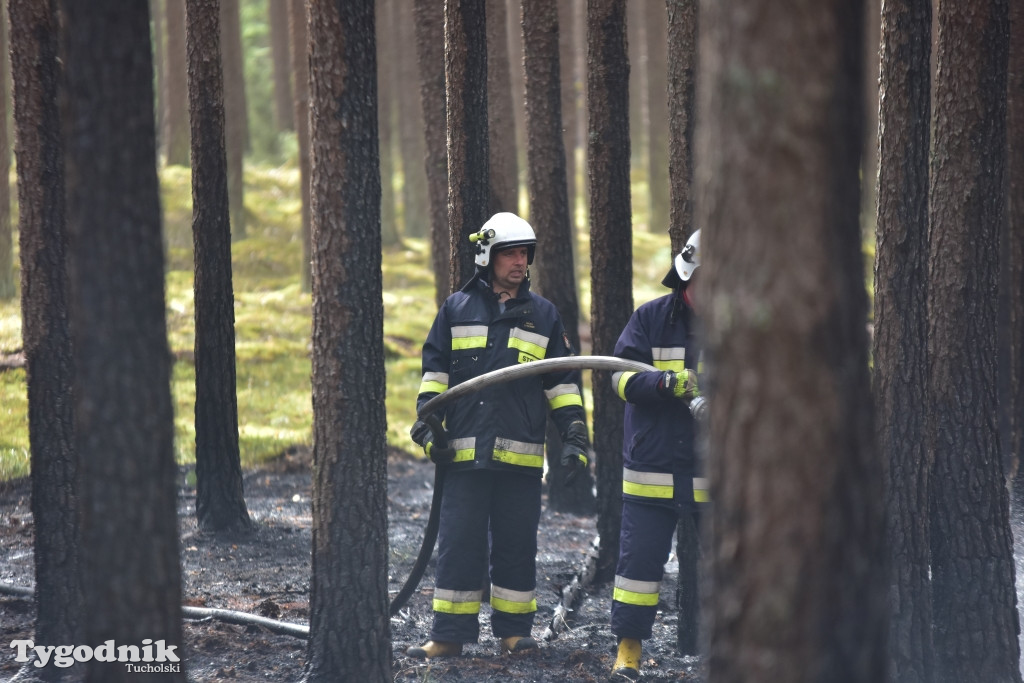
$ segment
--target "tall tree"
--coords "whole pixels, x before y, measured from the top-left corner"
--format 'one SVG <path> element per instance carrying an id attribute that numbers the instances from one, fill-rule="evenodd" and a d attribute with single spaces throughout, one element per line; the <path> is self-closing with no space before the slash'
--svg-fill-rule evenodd
<path id="1" fill-rule="evenodd" d="M 423 113 L 426 150 L 424 161 L 430 210 L 430 240 L 431 262 L 435 283 L 435 305 L 439 307 L 450 292 L 450 235 L 447 198 L 448 176 L 447 159 L 444 36 L 444 8 L 433 0 L 414 0 L 415 38 L 420 76 L 420 93 Z"/>
<path id="2" fill-rule="evenodd" d="M 165 60 L 166 44 L 166 35 L 164 26 L 165 18 L 164 0 L 149 0 L 152 29 L 155 93 L 155 109 L 158 151 L 163 149 L 164 142 L 163 138 L 165 126 L 164 118 L 165 114 L 166 66 Z"/>
<path id="3" fill-rule="evenodd" d="M 248 128 L 239 0 L 220 0 L 221 49 L 223 74 L 229 205 L 232 237 L 236 241 L 245 238 L 247 233 L 244 203 L 244 155 L 248 147 Z"/>
<path id="4" fill-rule="evenodd" d="M 646 70 L 646 108 L 649 151 L 647 175 L 650 201 L 649 226 L 652 231 L 660 233 L 668 230 L 670 209 L 669 196 L 669 179 L 668 175 L 670 143 L 669 135 L 670 119 L 668 114 L 667 51 L 668 42 L 666 8 L 656 1 L 645 5 L 644 17 L 647 53 Z"/>
<path id="5" fill-rule="evenodd" d="M 165 50 L 163 59 L 165 91 L 161 94 L 161 102 L 164 108 L 162 119 L 164 126 L 162 137 L 165 164 L 188 166 L 190 153 L 188 109 L 186 40 L 185 17 L 185 0 L 165 0 L 165 16 L 166 36 L 163 42 Z"/>
<path id="6" fill-rule="evenodd" d="M 393 24 L 395 0 L 379 0 L 375 3 L 377 32 L 376 41 L 378 53 L 378 126 L 380 137 L 380 171 L 382 187 L 382 207 L 381 224 L 383 245 L 392 247 L 397 246 L 400 240 L 398 200 L 400 195 L 396 192 L 396 172 L 395 161 L 398 156 L 395 121 L 398 115 L 395 103 L 396 96 L 397 52 Z"/>
<path id="7" fill-rule="evenodd" d="M 576 201 L 579 196 L 576 159 L 578 123 L 580 117 L 579 78 L 575 56 L 578 50 L 577 35 L 575 24 L 577 18 L 573 8 L 575 0 L 557 0 L 559 29 L 558 44 L 560 71 L 559 78 L 560 82 L 563 146 L 565 157 L 567 184 L 567 195 L 574 260 L 576 259 Z"/>
<path id="8" fill-rule="evenodd" d="M 626 44 L 626 0 L 588 0 L 587 23 L 588 164 L 592 287 L 591 312 L 592 347 L 594 355 L 611 355 L 619 335 L 626 325 L 633 310 L 632 289 L 632 253 L 629 115 L 628 81 L 630 72 Z M 592 375 L 594 446 L 596 463 L 599 546 L 596 581 L 613 578 L 618 555 L 621 523 L 623 404 L 612 388 L 610 372 L 594 371 Z"/>
<path id="9" fill-rule="evenodd" d="M 475 272 L 474 255 L 468 236 L 479 229 L 490 215 L 488 211 L 489 183 L 489 161 L 487 105 L 488 93 L 485 0 L 445 0 L 445 73 L 448 133 L 448 217 L 450 229 L 450 252 L 449 291 L 453 291 L 471 278 Z"/>
<path id="10" fill-rule="evenodd" d="M 511 68 L 522 69 L 521 63 L 514 64 L 510 63 L 508 23 L 518 27 L 518 13 L 509 15 L 506 10 L 506 0 L 485 0 L 486 21 L 487 78 L 488 154 L 490 173 L 488 216 L 504 211 L 519 213 L 519 177 L 514 109 L 514 101 L 522 98 L 521 91 L 513 96 Z"/>
<path id="11" fill-rule="evenodd" d="M 1008 32 L 1007 0 L 981 0 L 965 5 L 941 0 L 938 5 L 938 34 L 931 163 L 928 340 L 930 350 L 927 440 L 935 456 L 931 548 L 936 674 L 938 681 L 988 680 L 1020 681 L 1018 630 L 1011 531 L 997 435 L 996 358 L 997 318 L 994 302 L 998 284 L 998 249 L 1004 209 Z M 979 636 L 986 647 L 976 647 Z"/>
<path id="12" fill-rule="evenodd" d="M 194 266 L 196 400 L 195 407 L 196 451 L 196 516 L 200 530 L 242 532 L 251 530 L 252 524 L 245 504 L 239 451 L 235 351 L 234 310 L 224 122 L 224 108 L 219 29 L 219 2 L 215 0 L 186 0 L 187 43 L 191 129 Z"/>
<path id="13" fill-rule="evenodd" d="M 693 195 L 694 173 L 693 142 L 696 98 L 695 81 L 697 50 L 698 0 L 666 0 L 667 20 L 667 68 L 668 148 L 669 197 L 670 203 L 668 228 L 672 254 L 679 254 L 690 234 L 699 226 L 693 226 Z"/>
<path id="14" fill-rule="evenodd" d="M 1008 153 L 1007 184 L 1009 195 L 1008 209 L 1007 244 L 1010 322 L 1010 374 L 1010 441 L 1004 451 L 1009 450 L 1014 462 L 1016 474 L 1013 483 L 1013 504 L 1017 510 L 1024 501 L 1024 474 L 1021 474 L 1024 451 L 1024 372 L 1024 289 L 1018 284 L 1024 281 L 1024 6 L 1020 3 L 1011 3 L 1009 9 L 1010 35 L 1008 65 L 1008 131 Z"/>
<path id="15" fill-rule="evenodd" d="M 397 51 L 397 70 L 398 126 L 400 159 L 402 171 L 402 201 L 404 213 L 404 236 L 423 238 L 429 235 L 430 217 L 424 161 L 426 153 L 424 122 L 416 51 L 408 48 L 415 43 L 414 5 L 407 1 L 396 2 L 395 11 L 397 41 L 404 48 Z"/>
<path id="16" fill-rule="evenodd" d="M 289 4 L 288 0 L 271 0 L 267 5 L 274 84 L 274 113 L 275 125 L 278 131 L 294 131 L 294 105 L 291 81 L 292 73 L 290 55 Z"/>
<path id="17" fill-rule="evenodd" d="M 929 531 L 930 451 L 925 446 L 925 408 L 928 394 L 927 311 L 928 208 L 928 170 L 930 107 L 931 0 L 886 0 L 882 3 L 879 131 L 874 316 L 874 386 L 880 455 L 887 464 L 886 506 L 890 575 L 890 680 L 894 683 L 926 683 L 932 680 L 933 651 L 929 573 Z"/>
<path id="18" fill-rule="evenodd" d="M 294 75 L 295 93 L 294 103 L 302 205 L 301 211 L 302 261 L 300 269 L 301 288 L 303 292 L 311 292 L 311 270 L 310 207 L 311 203 L 310 190 L 309 97 L 309 65 L 307 19 L 305 0 L 289 0 L 289 27 L 291 38 L 291 62 Z"/>
<path id="19" fill-rule="evenodd" d="M 13 232 L 11 217 L 9 176 L 11 161 L 11 153 L 7 122 L 9 118 L 8 114 L 10 85 L 10 62 L 8 45 L 7 22 L 2 20 L 8 14 L 4 11 L 6 3 L 0 2 L 0 122 L 4 122 L 0 129 L 0 202 L 0 300 L 14 298 L 16 291 L 14 275 Z"/>
<path id="20" fill-rule="evenodd" d="M 695 105 L 695 78 L 698 0 L 666 0 L 667 25 L 666 36 L 666 106 L 668 114 L 668 176 L 669 206 L 667 227 L 673 256 L 680 252 L 689 236 L 694 232 L 692 203 L 693 169 L 693 136 Z M 676 541 L 679 570 L 677 647 L 682 653 L 695 654 L 699 651 L 699 604 L 698 563 L 700 554 L 699 531 L 691 515 L 681 515 L 677 526 Z"/>
<path id="21" fill-rule="evenodd" d="M 361 681 L 382 683 L 391 682 L 391 651 L 387 571 L 388 556 L 385 386 L 380 221 L 380 187 L 377 118 L 377 71 L 373 0 L 337 0 L 309 5 L 311 92 L 314 115 L 311 119 L 314 263 L 313 296 L 313 546 L 307 681 Z"/>
<path id="22" fill-rule="evenodd" d="M 710 405 L 711 538 L 707 616 L 709 681 L 765 680 L 850 682 L 885 680 L 887 612 L 881 463 L 875 449 L 868 367 L 867 308 L 859 219 L 859 173 L 862 135 L 862 2 L 843 0 L 794 0 L 785 11 L 754 0 L 700 4 L 697 177 L 700 184 L 697 223 L 705 232 L 705 318 L 713 384 Z"/>
<path id="23" fill-rule="evenodd" d="M 60 75 L 56 3 L 33 0 L 10 0 L 11 54 L 18 182 L 22 333 L 26 365 L 34 531 L 35 592 L 35 642 L 43 646 L 80 642 L 82 593 L 79 581 L 79 528 L 77 482 L 77 461 L 74 450 L 72 389 L 74 376 L 68 314 L 67 240 L 65 218 L 63 149 L 58 102 Z M 62 673 L 51 666 L 37 672 L 54 680 Z"/>
<path id="24" fill-rule="evenodd" d="M 522 23 L 525 71 L 526 118 L 530 220 L 537 228 L 537 255 L 534 268 L 537 274 L 538 291 L 555 304 L 574 350 L 580 350 L 579 313 L 573 250 L 569 246 L 574 238 L 570 223 L 565 155 L 562 134 L 558 6 L 548 0 L 522 0 Z M 569 487 L 565 486 L 566 469 L 560 464 L 561 440 L 554 423 L 549 420 L 547 435 L 549 505 L 557 510 L 587 513 L 594 509 L 593 480 L 589 471 L 579 475 Z"/>
<path id="25" fill-rule="evenodd" d="M 153 106 L 153 75 L 147 3 L 126 4 L 117 0 L 95 0 L 89 3 L 62 1 L 62 54 L 67 86 L 65 134 L 71 330 L 74 343 L 75 447 L 80 457 L 84 618 L 83 643 L 139 643 L 146 638 L 182 649 L 181 598 L 169 353 L 165 317 L 163 261 Z M 127 681 L 136 677 L 120 663 L 93 661 L 86 664 L 86 680 Z M 167 679 L 185 681 L 184 673 L 171 674 Z"/>

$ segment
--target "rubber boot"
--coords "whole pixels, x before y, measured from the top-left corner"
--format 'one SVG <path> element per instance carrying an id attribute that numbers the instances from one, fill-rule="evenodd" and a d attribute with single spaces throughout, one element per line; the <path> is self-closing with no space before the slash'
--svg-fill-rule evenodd
<path id="1" fill-rule="evenodd" d="M 462 643 L 431 640 L 421 646 L 414 646 L 409 648 L 406 654 L 410 657 L 420 659 L 426 659 L 438 657 L 449 657 L 460 656 L 462 652 Z"/>
<path id="2" fill-rule="evenodd" d="M 641 642 L 635 639 L 627 638 L 621 638 L 618 644 L 617 657 L 612 670 L 610 681 L 620 683 L 624 681 L 637 681 L 640 676 Z"/>
<path id="3" fill-rule="evenodd" d="M 505 654 L 521 652 L 538 648 L 538 644 L 532 637 L 526 636 L 509 636 L 511 637 L 501 638 L 501 652 Z"/>

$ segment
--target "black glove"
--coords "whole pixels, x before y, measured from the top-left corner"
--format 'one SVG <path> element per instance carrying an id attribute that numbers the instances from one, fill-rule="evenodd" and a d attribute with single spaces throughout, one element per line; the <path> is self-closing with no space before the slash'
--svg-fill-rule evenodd
<path id="1" fill-rule="evenodd" d="M 564 482 L 565 487 L 571 485 L 580 473 L 588 468 L 588 458 L 587 453 L 589 448 L 586 425 L 581 421 L 574 421 L 568 427 L 562 438 L 563 446 L 560 461 L 561 466 L 567 470 Z"/>
<path id="2" fill-rule="evenodd" d="M 434 435 L 432 430 L 428 424 L 418 419 L 411 428 L 410 435 L 414 442 L 424 448 L 426 454 L 434 464 L 446 464 L 452 462 L 455 456 L 455 450 L 446 446 L 438 446 L 434 444 Z M 447 442 L 446 437 L 442 441 Z"/>

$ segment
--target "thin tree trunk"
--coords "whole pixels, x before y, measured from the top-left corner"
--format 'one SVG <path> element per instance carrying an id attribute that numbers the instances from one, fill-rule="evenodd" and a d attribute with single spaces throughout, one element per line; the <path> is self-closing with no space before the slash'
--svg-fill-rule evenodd
<path id="1" fill-rule="evenodd" d="M 7 22 L 2 19 L 7 16 L 6 2 L 0 2 L 0 125 L 0 181 L 0 300 L 12 299 L 16 293 L 14 274 L 13 233 L 11 217 L 10 177 L 11 153 L 7 122 L 10 118 L 8 114 L 10 103 L 9 96 L 10 90 L 10 61 L 8 45 Z"/>
<path id="2" fill-rule="evenodd" d="M 269 0 L 268 5 L 268 16 L 274 83 L 274 110 L 275 126 L 277 131 L 295 131 L 294 118 L 294 102 L 291 81 L 292 71 L 290 57 L 289 0 Z"/>
<path id="3" fill-rule="evenodd" d="M 377 34 L 376 39 L 379 65 L 378 80 L 379 102 L 378 126 L 380 138 L 380 169 L 382 188 L 382 213 L 381 218 L 382 242 L 385 247 L 396 247 L 400 242 L 398 194 L 395 189 L 396 170 L 395 161 L 397 154 L 395 136 L 396 128 L 395 79 L 397 75 L 393 23 L 395 0 L 377 0 L 375 4 L 377 15 Z"/>
<path id="4" fill-rule="evenodd" d="M 415 44 L 415 26 L 413 3 L 404 0 L 396 4 L 397 37 L 403 49 L 399 51 L 397 82 L 398 86 L 400 157 L 403 178 L 402 193 L 404 213 L 404 236 L 423 238 L 430 235 L 430 216 L 426 175 L 423 161 L 427 155 L 425 139 L 423 112 L 416 52 L 408 47 Z"/>
<path id="5" fill-rule="evenodd" d="M 435 305 L 439 307 L 450 293 L 450 234 L 447 199 L 448 172 L 447 163 L 444 37 L 444 19 L 443 8 L 433 0 L 414 0 L 414 7 L 417 59 L 420 71 L 420 91 L 424 121 L 424 132 L 427 151 L 424 160 L 430 208 L 430 240 L 431 262 L 435 283 Z"/>
<path id="6" fill-rule="evenodd" d="M 220 7 L 222 59 L 224 79 L 224 98 L 229 204 L 232 238 L 237 241 L 245 238 L 247 233 L 244 203 L 244 175 L 243 160 L 248 144 L 248 130 L 239 4 L 239 0 L 220 0 Z"/>
<path id="7" fill-rule="evenodd" d="M 519 214 L 519 179 L 514 108 L 516 99 L 522 100 L 521 89 L 514 98 L 510 68 L 522 69 L 522 63 L 511 64 L 510 60 L 508 38 L 510 28 L 505 25 L 510 21 L 515 26 L 519 26 L 518 13 L 509 16 L 506 11 L 506 0 L 485 0 L 487 31 L 486 41 L 487 57 L 487 76 L 488 156 L 490 168 L 490 179 L 488 216 L 502 211 Z M 522 79 L 515 80 L 522 86 Z"/>
<path id="8" fill-rule="evenodd" d="M 187 69 L 185 19 L 185 0 L 165 0 L 166 24 L 165 57 L 163 61 L 165 69 L 164 83 L 166 88 L 161 99 L 164 106 L 163 120 L 165 128 L 162 136 L 164 145 L 164 160 L 167 165 L 188 165 L 190 156 L 187 80 Z"/>
<path id="9" fill-rule="evenodd" d="M 668 176 L 670 144 L 669 133 L 670 120 L 668 111 L 667 48 L 666 8 L 659 2 L 647 3 L 644 15 L 647 52 L 646 74 L 647 126 L 649 138 L 648 165 L 647 175 L 649 188 L 650 206 L 649 223 L 651 231 L 658 233 L 667 232 L 669 228 L 669 180 Z"/>
<path id="10" fill-rule="evenodd" d="M 289 0 L 289 26 L 291 37 L 292 63 L 295 87 L 295 98 L 294 102 L 300 177 L 300 187 L 302 203 L 301 216 L 302 262 L 300 268 L 301 288 L 303 292 L 311 292 L 310 185 L 309 95 L 309 65 L 307 19 L 305 0 Z"/>
<path id="11" fill-rule="evenodd" d="M 445 0 L 445 69 L 448 135 L 448 215 L 450 230 L 450 264 L 449 281 L 450 291 L 454 291 L 471 278 L 475 271 L 474 256 L 468 236 L 479 229 L 488 218 L 489 174 L 489 160 L 487 107 L 488 93 L 485 0 Z"/>
<path id="12" fill-rule="evenodd" d="M 216 532 L 248 532 L 252 527 L 244 498 L 239 446 L 236 383 L 234 310 L 231 257 L 231 233 L 229 220 L 223 89 L 219 35 L 219 9 L 217 0 L 186 0 L 192 157 L 192 176 L 194 267 L 196 399 L 195 404 L 196 456 L 196 517 L 200 530 Z"/>
<path id="13" fill-rule="evenodd" d="M 572 248 L 565 248 L 572 240 L 573 234 L 570 223 L 565 158 L 562 137 L 558 7 L 549 0 L 523 0 L 523 39 L 525 62 L 527 149 L 529 164 L 528 185 L 531 222 L 542 229 L 537 230 L 537 255 L 534 268 L 537 274 L 538 291 L 555 304 L 573 348 L 579 350 L 579 307 Z M 549 419 L 547 437 L 549 504 L 552 509 L 585 514 L 594 510 L 593 479 L 589 471 L 576 477 L 570 488 L 565 486 L 566 471 L 560 462 L 562 443 L 557 429 Z"/>
<path id="14" fill-rule="evenodd" d="M 611 355 L 619 335 L 628 322 L 633 309 L 632 290 L 632 246 L 630 186 L 629 100 L 628 95 L 629 67 L 626 42 L 626 0 L 589 0 L 587 22 L 588 105 L 589 123 L 588 143 L 592 289 L 591 312 L 593 355 Z M 606 581 L 613 577 L 618 556 L 621 524 L 623 404 L 612 388 L 610 372 L 594 371 L 592 375 L 594 436 L 593 443 L 596 459 L 599 548 L 597 580 Z"/>

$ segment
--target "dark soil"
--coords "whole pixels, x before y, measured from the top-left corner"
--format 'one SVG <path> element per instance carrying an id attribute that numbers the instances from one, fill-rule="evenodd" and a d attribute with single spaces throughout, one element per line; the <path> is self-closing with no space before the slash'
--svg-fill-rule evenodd
<path id="1" fill-rule="evenodd" d="M 405 657 L 406 647 L 425 641 L 430 626 L 434 560 L 405 608 L 391 621 L 393 658 L 392 673 L 395 681 L 528 681 L 564 683 L 606 681 L 614 659 L 615 641 L 609 629 L 611 585 L 591 585 L 567 625 L 549 629 L 563 589 L 582 569 L 596 535 L 595 519 L 550 511 L 545 501 L 539 535 L 537 614 L 533 635 L 541 642 L 540 650 L 514 655 L 499 655 L 497 642 L 489 632 L 489 607 L 481 609 L 481 642 L 466 647 L 463 657 L 422 661 Z M 186 605 L 234 610 L 299 624 L 308 624 L 311 538 L 311 481 L 308 450 L 295 450 L 245 475 L 246 502 L 258 529 L 252 538 L 227 540 L 198 532 L 194 520 L 195 489 L 186 485 L 184 468 L 179 489 L 183 592 Z M 277 634 L 261 626 L 243 626 L 210 620 L 185 622 L 184 664 L 190 681 L 300 681 L 306 654 L 306 640 Z M 393 596 L 401 588 L 416 556 L 429 511 L 434 466 L 395 451 L 389 458 L 390 589 Z M 0 483 L 0 584 L 33 586 L 32 520 L 28 479 Z M 700 680 L 698 658 L 680 656 L 675 648 L 677 617 L 667 606 L 675 601 L 676 567 L 670 560 L 662 587 L 662 603 L 652 640 L 644 641 L 643 680 Z M 7 644 L 16 639 L 32 638 L 34 610 L 31 598 L 0 594 L 0 681 L 16 675 L 20 668 Z M 545 631 L 555 637 L 543 642 Z"/>

